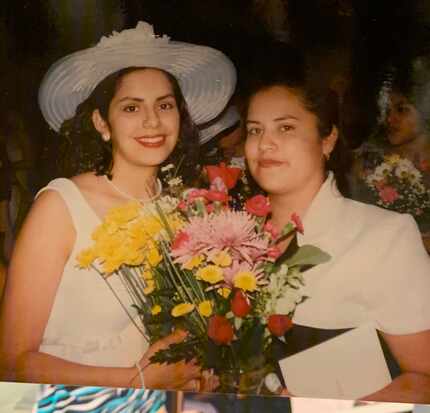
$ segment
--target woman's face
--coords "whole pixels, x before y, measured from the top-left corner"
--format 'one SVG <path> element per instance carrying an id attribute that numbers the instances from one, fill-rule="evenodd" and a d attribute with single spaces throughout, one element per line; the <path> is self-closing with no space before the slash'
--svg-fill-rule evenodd
<path id="1" fill-rule="evenodd" d="M 422 127 L 423 127 L 420 115 L 416 108 L 412 105 L 404 95 L 395 92 L 391 94 L 388 108 L 387 119 L 387 137 L 391 145 L 399 145 L 407 143 L 414 140 L 422 131 Z"/>
<path id="2" fill-rule="evenodd" d="M 334 127 L 332 133 L 324 139 L 320 137 L 317 126 L 317 117 L 306 109 L 301 100 L 294 91 L 282 86 L 275 86 L 259 92 L 251 98 L 246 121 L 246 133 L 245 154 L 251 174 L 260 186 L 270 194 L 285 194 L 306 190 L 309 186 L 318 187 L 324 180 L 324 155 L 330 153 L 336 141 L 338 131 Z"/>
<path id="3" fill-rule="evenodd" d="M 100 117 L 99 125 L 95 118 L 95 126 L 102 135 L 111 137 L 113 146 L 113 157 L 115 165 L 125 163 L 137 166 L 157 166 L 166 160 L 173 150 L 178 140 L 180 125 L 180 116 L 172 85 L 164 73 L 156 69 L 141 69 L 130 73 L 121 78 L 114 96 L 109 106 L 107 123 Z"/>

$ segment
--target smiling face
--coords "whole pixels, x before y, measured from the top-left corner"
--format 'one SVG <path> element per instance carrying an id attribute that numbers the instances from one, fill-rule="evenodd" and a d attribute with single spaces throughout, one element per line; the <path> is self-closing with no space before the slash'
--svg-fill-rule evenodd
<path id="1" fill-rule="evenodd" d="M 107 121 L 103 119 L 98 111 L 94 112 L 93 117 L 94 125 L 102 136 L 109 136 L 112 140 L 114 169 L 123 165 L 157 167 L 171 154 L 178 140 L 180 125 L 180 116 L 172 85 L 166 74 L 156 69 L 139 69 L 125 75 L 120 79 L 114 96 L 110 103 L 108 112 Z"/>
<path id="2" fill-rule="evenodd" d="M 329 136 L 321 139 L 318 129 L 318 118 L 306 108 L 302 100 L 296 92 L 284 86 L 273 86 L 256 93 L 251 99 L 248 110 L 246 122 L 246 133 L 245 154 L 251 174 L 260 186 L 271 195 L 293 194 L 308 190 L 317 190 L 324 181 L 324 156 L 329 154 L 333 148 L 337 137 L 337 131 L 335 127 Z"/>
<path id="3" fill-rule="evenodd" d="M 415 140 L 422 131 L 423 127 L 420 115 L 416 108 L 413 106 L 405 96 L 399 93 L 393 92 L 390 97 L 387 116 L 387 137 L 391 145 L 401 145 Z"/>

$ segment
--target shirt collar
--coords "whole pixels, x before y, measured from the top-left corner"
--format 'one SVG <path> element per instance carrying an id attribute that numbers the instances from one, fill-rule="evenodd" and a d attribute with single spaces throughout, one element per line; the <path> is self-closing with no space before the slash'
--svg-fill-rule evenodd
<path id="1" fill-rule="evenodd" d="M 307 242 L 326 233 L 333 225 L 339 216 L 340 210 L 342 206 L 344 198 L 340 193 L 337 187 L 333 172 L 329 171 L 328 175 L 320 189 L 312 201 L 308 209 L 305 213 L 302 220 L 304 229 L 304 234 L 298 234 L 298 239 L 299 243 Z"/>

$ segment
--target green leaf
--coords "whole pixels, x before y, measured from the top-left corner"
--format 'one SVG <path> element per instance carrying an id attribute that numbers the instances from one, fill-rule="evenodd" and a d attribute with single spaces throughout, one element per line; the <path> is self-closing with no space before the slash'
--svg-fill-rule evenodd
<path id="1" fill-rule="evenodd" d="M 273 268 L 272 272 L 276 272 L 281 266 L 284 262 L 296 254 L 299 249 L 299 247 L 297 241 L 297 235 L 295 234 L 284 253 L 277 259 Z"/>
<path id="2" fill-rule="evenodd" d="M 317 247 L 310 245 L 303 245 L 290 257 L 285 260 L 285 262 L 289 267 L 298 266 L 314 266 L 323 263 L 328 262 L 331 258 L 331 256 Z"/>

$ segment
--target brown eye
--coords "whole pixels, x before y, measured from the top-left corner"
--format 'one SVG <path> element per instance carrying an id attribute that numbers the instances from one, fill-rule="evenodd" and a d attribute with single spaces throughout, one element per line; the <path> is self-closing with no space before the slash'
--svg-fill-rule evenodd
<path id="1" fill-rule="evenodd" d="M 176 106 L 173 103 L 169 102 L 164 102 L 159 105 L 160 110 L 165 111 L 173 109 Z"/>
<path id="2" fill-rule="evenodd" d="M 136 105 L 128 105 L 126 106 L 125 106 L 123 110 L 126 112 L 133 113 L 133 112 L 137 112 L 138 108 Z"/>
<path id="3" fill-rule="evenodd" d="M 253 128 L 248 128 L 246 132 L 247 136 L 256 136 L 260 134 L 261 134 L 261 128 L 255 127 L 251 127 Z"/>
<path id="4" fill-rule="evenodd" d="M 294 129 L 294 127 L 290 125 L 282 125 L 280 128 L 280 129 L 282 132 L 286 132 L 290 131 Z"/>

